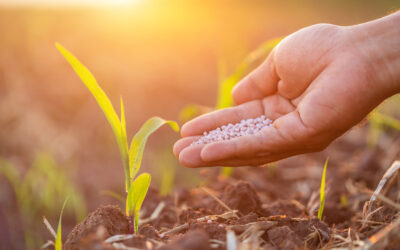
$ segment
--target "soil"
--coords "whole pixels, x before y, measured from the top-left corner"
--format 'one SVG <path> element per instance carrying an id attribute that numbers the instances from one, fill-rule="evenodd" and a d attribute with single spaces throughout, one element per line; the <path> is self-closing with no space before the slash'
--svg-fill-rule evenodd
<path id="1" fill-rule="evenodd" d="M 89 244 L 98 244 L 99 240 L 105 239 L 113 235 L 124 234 L 129 233 L 129 225 L 127 217 L 124 215 L 118 206 L 113 206 L 109 205 L 107 206 L 103 206 L 97 209 L 93 212 L 89 214 L 85 220 L 76 226 L 69 235 L 64 245 L 64 250 L 87 249 Z M 93 249 L 98 248 L 93 246 Z"/>
<path id="2" fill-rule="evenodd" d="M 367 215 L 366 208 L 372 191 L 388 166 L 383 167 L 380 155 L 373 151 L 352 154 L 352 160 L 342 143 L 343 150 L 336 150 L 328 165 L 326 189 L 327 195 L 322 220 L 317 218 L 319 203 L 319 186 L 325 155 L 312 155 L 308 158 L 295 159 L 297 168 L 292 167 L 294 162 L 286 161 L 287 166 L 283 165 L 277 167 L 273 165 L 265 168 L 238 168 L 230 178 L 221 177 L 216 169 L 203 170 L 206 188 L 178 189 L 169 196 L 160 196 L 156 189 L 150 189 L 143 205 L 141 218 L 148 221 L 140 226 L 138 235 L 129 234 L 129 220 L 118 206 L 103 206 L 94 211 L 81 223 L 76 226 L 69 235 L 64 245 L 65 250 L 86 249 L 122 249 L 126 248 L 171 250 L 176 249 L 227 249 L 228 244 L 240 244 L 241 249 L 251 246 L 257 246 L 261 249 L 313 249 L 341 247 L 353 248 L 358 246 L 385 228 L 399 216 L 399 211 L 377 200 L 371 214 Z M 400 178 L 395 176 L 383 193 L 392 201 L 398 201 L 398 189 L 400 185 Z M 391 244 L 383 247 L 398 247 L 399 237 L 390 230 Z M 155 219 L 149 220 L 152 214 L 161 203 L 164 207 Z M 127 235 L 122 238 L 110 242 L 110 236 Z M 343 161 L 349 165 L 343 167 Z M 232 238 L 232 232 L 236 239 Z"/>

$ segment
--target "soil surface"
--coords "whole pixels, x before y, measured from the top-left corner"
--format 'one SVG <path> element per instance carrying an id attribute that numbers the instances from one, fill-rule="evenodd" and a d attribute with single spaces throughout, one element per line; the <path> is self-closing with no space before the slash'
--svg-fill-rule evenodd
<path id="1" fill-rule="evenodd" d="M 183 249 L 235 249 L 328 249 L 338 247 L 353 248 L 371 245 L 369 249 L 392 249 L 398 247 L 400 226 L 400 222 L 395 222 L 399 214 L 398 208 L 378 199 L 369 207 L 368 200 L 388 167 L 384 152 L 375 150 L 349 153 L 342 141 L 337 149 L 329 153 L 331 157 L 328 166 L 326 186 L 326 199 L 322 219 L 317 218 L 319 206 L 319 189 L 323 164 L 327 155 L 317 154 L 286 161 L 286 165 L 249 168 L 236 168 L 231 177 L 222 177 L 217 169 L 204 170 L 205 183 L 203 187 L 188 189 L 178 189 L 169 196 L 160 196 L 156 189 L 150 189 L 143 205 L 138 235 L 129 234 L 129 222 L 133 218 L 127 218 L 118 206 L 101 206 L 71 231 L 64 245 L 65 250 L 86 249 Z M 394 175 L 385 186 L 381 194 L 395 203 L 399 201 L 398 191 L 400 186 L 400 178 Z M 381 245 L 372 244 L 368 237 L 375 237 Z"/>

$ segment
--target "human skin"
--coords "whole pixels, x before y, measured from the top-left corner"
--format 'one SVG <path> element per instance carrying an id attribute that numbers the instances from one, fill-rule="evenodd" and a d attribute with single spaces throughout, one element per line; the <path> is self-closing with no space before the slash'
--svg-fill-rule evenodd
<path id="1" fill-rule="evenodd" d="M 352 26 L 339 26 L 327 24 L 319 24 L 304 28 L 283 39 L 262 64 L 238 83 L 231 93 L 237 106 L 216 111 L 203 115 L 183 125 L 181 132 L 182 138 L 174 144 L 174 154 L 178 157 L 181 164 L 188 167 L 261 165 L 295 155 L 323 150 L 334 140 L 358 123 L 373 109 L 388 97 L 400 92 L 400 11 L 388 16 L 370 22 Z M 272 126 L 265 128 L 257 134 L 244 136 L 230 140 L 203 145 L 190 145 L 205 132 L 229 123 L 236 123 L 243 119 L 258 117 L 264 115 L 274 121 Z"/>

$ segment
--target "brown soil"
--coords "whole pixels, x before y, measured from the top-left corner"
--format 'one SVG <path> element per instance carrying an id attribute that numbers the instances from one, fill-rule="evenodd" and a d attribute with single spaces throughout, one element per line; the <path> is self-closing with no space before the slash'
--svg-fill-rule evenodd
<path id="1" fill-rule="evenodd" d="M 86 249 L 88 242 L 92 244 L 97 244 L 95 240 L 100 240 L 105 239 L 113 235 L 123 234 L 127 234 L 129 231 L 129 225 L 127 217 L 124 215 L 118 206 L 113 206 L 109 205 L 100 207 L 93 212 L 89 214 L 85 220 L 76 226 L 68 236 L 66 241 L 64 245 L 64 249 L 67 250 Z"/>
<path id="2" fill-rule="evenodd" d="M 181 235 L 176 238 L 169 243 L 157 249 L 160 250 L 207 250 L 211 249 L 208 242 L 209 241 L 209 237 L 207 233 L 203 230 L 198 230 L 194 231 L 190 231 L 184 235 Z"/>
<path id="3" fill-rule="evenodd" d="M 242 181 L 235 185 L 231 185 L 227 187 L 223 193 L 222 200 L 226 205 L 232 209 L 237 210 L 242 214 L 245 215 L 251 212 L 261 213 L 262 214 L 263 212 L 259 198 L 255 190 L 251 187 L 249 183 Z M 217 212 L 224 212 L 225 210 L 220 204 L 217 209 Z"/>
<path id="4" fill-rule="evenodd" d="M 187 189 L 178 189 L 173 195 L 161 197 L 154 188 L 149 191 L 143 206 L 142 218 L 148 219 L 156 208 L 163 202 L 164 207 L 157 218 L 139 227 L 139 234 L 107 244 L 103 241 L 110 236 L 129 233 L 128 219 L 117 206 L 108 206 L 100 207 L 72 230 L 65 244 L 65 249 L 116 249 L 116 244 L 142 249 L 226 249 L 227 239 L 232 231 L 236 236 L 236 240 L 242 244 L 254 244 L 264 249 L 315 249 L 337 247 L 354 247 L 353 242 L 364 241 L 384 228 L 399 216 L 397 210 L 378 201 L 372 208 L 378 210 L 368 217 L 369 225 L 362 222 L 366 217 L 365 205 L 370 196 L 360 191 L 377 186 L 378 178 L 384 172 L 372 152 L 356 157 L 367 157 L 358 164 L 335 169 L 336 162 L 332 159 L 329 164 L 327 184 L 327 194 L 324 212 L 321 221 L 316 217 L 319 203 L 319 191 L 321 168 L 307 168 L 299 169 L 282 166 L 278 168 L 236 168 L 232 178 L 221 178 L 214 169 L 202 171 L 208 191 L 201 188 Z M 398 197 L 399 179 L 392 181 L 391 187 L 385 189 L 385 195 L 395 201 Z M 339 152 L 334 156 L 338 161 L 347 160 L 348 152 Z M 394 238 L 392 245 L 398 247 L 398 238 Z M 353 241 L 343 242 L 350 237 Z M 319 162 L 323 162 L 325 157 L 321 157 Z"/>

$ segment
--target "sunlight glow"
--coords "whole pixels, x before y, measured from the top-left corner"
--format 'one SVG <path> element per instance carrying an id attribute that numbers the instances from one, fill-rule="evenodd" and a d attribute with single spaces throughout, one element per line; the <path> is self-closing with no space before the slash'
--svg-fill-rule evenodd
<path id="1" fill-rule="evenodd" d="M 132 5 L 142 0 L 55 0 L 57 1 L 51 0 L 0 0 L 0 6 L 10 6 L 23 7 L 28 6 L 39 7 L 37 6 L 44 7 L 48 6 L 51 7 L 64 7 L 85 6 L 92 6 L 94 7 L 109 6 Z"/>

